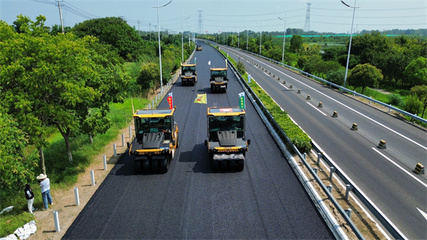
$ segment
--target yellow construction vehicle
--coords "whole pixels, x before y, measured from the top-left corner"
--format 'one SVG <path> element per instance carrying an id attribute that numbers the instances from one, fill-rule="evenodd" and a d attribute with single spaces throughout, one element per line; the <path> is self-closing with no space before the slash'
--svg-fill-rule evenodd
<path id="1" fill-rule="evenodd" d="M 228 66 L 227 64 L 227 60 L 225 60 L 226 66 L 225 68 L 210 68 L 210 78 L 211 92 L 226 92 L 228 81 L 227 74 Z"/>
<path id="2" fill-rule="evenodd" d="M 242 171 L 244 168 L 245 154 L 248 150 L 250 140 L 245 137 L 245 118 L 246 114 L 244 110 L 237 107 L 220 108 L 212 107 L 207 109 L 207 119 L 208 117 L 207 130 L 208 140 L 204 140 L 208 150 L 210 160 L 214 171 L 221 170 Z"/>
<path id="3" fill-rule="evenodd" d="M 197 75 L 196 68 L 196 64 L 191 64 L 187 63 L 189 64 L 181 64 L 181 77 L 180 75 L 182 85 L 190 85 L 194 86 L 197 81 Z"/>
<path id="4" fill-rule="evenodd" d="M 172 109 L 149 109 L 139 110 L 133 115 L 135 128 L 135 135 L 131 144 L 128 143 L 129 150 L 129 154 L 135 156 L 135 169 L 137 173 L 144 172 L 156 172 L 167 173 L 170 163 L 174 157 L 175 152 L 178 147 L 178 133 L 179 131 L 177 123 L 173 120 L 176 107 Z"/>

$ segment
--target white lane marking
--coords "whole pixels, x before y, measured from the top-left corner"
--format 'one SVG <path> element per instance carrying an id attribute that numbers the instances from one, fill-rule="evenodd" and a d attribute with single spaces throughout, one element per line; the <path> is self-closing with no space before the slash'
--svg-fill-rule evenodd
<path id="1" fill-rule="evenodd" d="M 374 147 L 371 148 L 387 160 L 399 168 L 403 171 L 408 175 L 420 183 L 425 187 L 427 188 L 427 184 L 423 182 L 417 178 L 412 174 L 402 167 L 386 156 Z"/>
<path id="2" fill-rule="evenodd" d="M 346 108 L 375 123 L 394 133 L 403 138 L 413 143 L 426 150 L 427 150 L 427 146 L 423 146 L 425 145 L 419 143 L 392 129 L 367 116 L 348 106 L 329 96 L 321 92 L 314 88 L 313 88 L 306 84 L 287 74 L 271 66 L 268 66 L 275 70 L 296 81 L 305 86 L 322 95 L 339 104 Z M 247 56 L 257 61 L 262 63 L 262 62 L 250 56 Z"/>
<path id="3" fill-rule="evenodd" d="M 426 220 L 427 220 L 427 213 L 424 212 L 418 208 L 417 209 Z"/>
<path id="4" fill-rule="evenodd" d="M 311 104 L 312 103 L 307 102 L 307 104 L 308 104 L 316 110 L 325 116 L 327 116 L 327 114 L 326 114 L 318 109 L 318 108 Z"/>

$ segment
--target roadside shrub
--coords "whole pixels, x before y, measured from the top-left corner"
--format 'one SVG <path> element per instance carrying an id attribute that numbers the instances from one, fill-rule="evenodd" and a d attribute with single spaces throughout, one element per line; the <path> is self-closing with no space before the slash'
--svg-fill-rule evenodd
<path id="1" fill-rule="evenodd" d="M 389 96 L 389 100 L 388 103 L 394 106 L 401 106 L 403 101 L 401 96 L 397 94 L 392 94 Z"/>

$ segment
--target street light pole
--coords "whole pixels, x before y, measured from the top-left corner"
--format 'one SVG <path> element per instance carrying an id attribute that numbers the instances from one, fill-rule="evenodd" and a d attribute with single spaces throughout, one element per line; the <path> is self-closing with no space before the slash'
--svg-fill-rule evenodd
<path id="1" fill-rule="evenodd" d="M 161 93 L 163 93 L 162 75 L 162 69 L 161 52 L 160 33 L 159 15 L 159 8 L 165 7 L 166 6 L 172 2 L 172 0 L 171 0 L 167 3 L 161 6 L 159 4 L 159 0 L 157 0 L 157 6 L 156 6 L 152 8 L 157 8 L 157 19 L 158 35 L 158 39 L 159 57 L 160 75 L 160 79 Z"/>
<path id="2" fill-rule="evenodd" d="M 351 6 L 347 4 L 342 0 L 341 1 L 341 3 L 350 8 L 353 8 L 353 12 L 352 23 L 351 27 L 350 36 L 348 52 L 347 60 L 346 65 L 345 75 L 343 87 L 347 86 L 346 85 L 346 83 L 348 72 L 349 63 L 351 50 L 352 37 L 353 33 L 353 29 L 355 14 L 356 4 L 356 0 L 354 1 L 354 5 L 352 6 Z"/>
<path id="3" fill-rule="evenodd" d="M 286 28 L 286 20 L 282 19 L 283 18 L 277 17 L 284 22 L 284 28 L 283 41 L 282 56 L 282 62 L 284 65 L 284 58 L 285 44 Z"/>
<path id="4" fill-rule="evenodd" d="M 182 37 L 181 35 L 182 39 L 181 37 L 182 49 L 182 64 L 184 62 L 184 58 L 183 47 L 183 33 L 182 26 L 182 22 L 188 19 L 189 18 L 191 17 L 188 17 L 184 19 L 181 19 L 181 29 Z"/>

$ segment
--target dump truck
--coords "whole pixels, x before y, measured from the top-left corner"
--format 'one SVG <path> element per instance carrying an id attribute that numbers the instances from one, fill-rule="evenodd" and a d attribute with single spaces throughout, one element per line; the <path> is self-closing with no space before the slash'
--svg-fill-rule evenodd
<path id="1" fill-rule="evenodd" d="M 197 75 L 196 68 L 196 64 L 192 64 L 186 63 L 188 64 L 181 64 L 181 77 L 180 75 L 182 85 L 190 85 L 194 86 L 197 81 Z"/>
<path id="2" fill-rule="evenodd" d="M 226 66 L 225 68 L 210 68 L 210 78 L 211 92 L 226 92 L 228 82 L 227 73 L 228 68 L 227 61 L 228 60 L 225 60 Z"/>
<path id="3" fill-rule="evenodd" d="M 202 51 L 202 46 L 201 45 L 197 45 L 196 50 L 197 51 Z"/>
<path id="4" fill-rule="evenodd" d="M 245 155 L 250 144 L 250 140 L 245 137 L 245 117 L 246 115 L 245 110 L 238 107 L 229 107 L 223 108 L 211 107 L 207 109 L 207 117 L 208 121 L 207 126 L 207 135 L 208 139 L 205 141 L 213 171 L 223 171 L 227 170 L 234 171 L 242 171 L 244 168 Z"/>
<path id="5" fill-rule="evenodd" d="M 130 155 L 134 156 L 135 170 L 138 173 L 156 172 L 165 173 L 167 172 L 171 161 L 173 160 L 175 152 L 178 147 L 179 140 L 178 133 L 179 132 L 178 125 L 174 120 L 175 108 L 171 109 L 145 109 L 136 111 L 133 116 L 135 128 L 135 134 L 132 143 L 128 143 L 129 153 Z"/>

